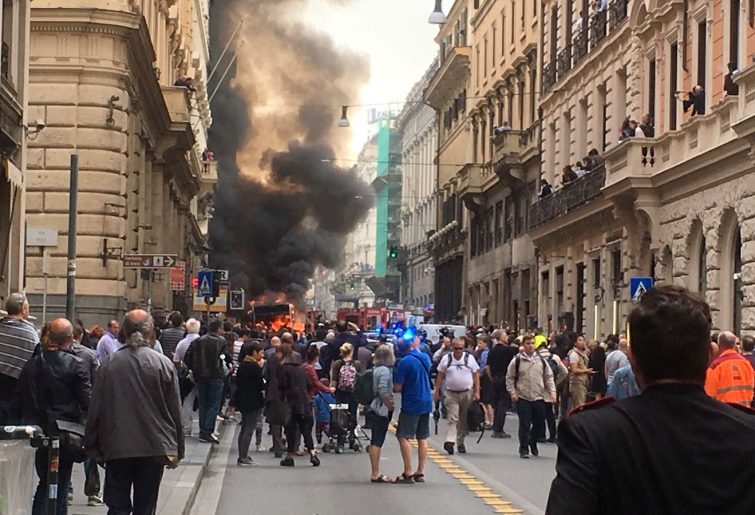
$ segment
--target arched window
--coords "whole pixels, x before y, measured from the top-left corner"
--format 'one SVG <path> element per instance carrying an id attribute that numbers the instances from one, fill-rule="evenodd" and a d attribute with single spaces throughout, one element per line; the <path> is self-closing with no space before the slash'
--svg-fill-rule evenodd
<path id="1" fill-rule="evenodd" d="M 688 286 L 690 290 L 700 293 L 704 296 L 707 288 L 707 253 L 706 244 L 701 222 L 699 220 L 695 220 L 692 225 L 688 242 L 688 254 L 689 258 L 688 275 Z"/>
<path id="2" fill-rule="evenodd" d="M 742 313 L 741 274 L 742 265 L 741 256 L 741 235 L 739 226 L 734 211 L 727 211 L 724 216 L 721 225 L 719 242 L 720 260 L 720 310 L 719 325 L 721 330 L 729 330 L 738 334 L 741 328 Z"/>

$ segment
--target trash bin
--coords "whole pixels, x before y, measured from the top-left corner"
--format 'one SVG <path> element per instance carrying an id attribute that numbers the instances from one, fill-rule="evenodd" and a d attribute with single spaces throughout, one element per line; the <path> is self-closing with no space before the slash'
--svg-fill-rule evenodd
<path id="1" fill-rule="evenodd" d="M 35 458 L 36 448 L 42 446 L 51 446 L 51 469 L 57 470 L 58 452 L 58 440 L 54 438 L 47 438 L 39 426 L 0 426 L 0 515 L 26 515 L 31 513 L 33 495 L 38 481 L 35 469 Z M 54 506 L 57 495 L 57 473 L 49 474 L 50 484 L 49 492 L 51 500 L 47 506 Z M 47 510 L 50 514 L 55 512 Z"/>

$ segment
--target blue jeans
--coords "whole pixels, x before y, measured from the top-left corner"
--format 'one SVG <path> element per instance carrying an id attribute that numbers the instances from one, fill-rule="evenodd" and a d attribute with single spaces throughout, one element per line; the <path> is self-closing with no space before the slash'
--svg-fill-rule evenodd
<path id="1" fill-rule="evenodd" d="M 39 479 L 39 483 L 35 492 L 32 509 L 32 515 L 47 515 L 48 492 L 47 485 L 47 478 L 49 465 L 48 460 L 48 452 L 47 448 L 41 448 L 37 450 L 35 458 L 35 466 Z M 68 511 L 67 501 L 73 466 L 73 462 L 68 462 L 60 459 L 59 463 L 57 492 L 56 511 L 56 515 L 66 515 Z"/>
<path id="2" fill-rule="evenodd" d="M 208 439 L 214 432 L 216 420 L 220 407 L 223 387 L 223 379 L 211 379 L 197 383 L 198 397 L 198 403 L 200 438 Z"/>

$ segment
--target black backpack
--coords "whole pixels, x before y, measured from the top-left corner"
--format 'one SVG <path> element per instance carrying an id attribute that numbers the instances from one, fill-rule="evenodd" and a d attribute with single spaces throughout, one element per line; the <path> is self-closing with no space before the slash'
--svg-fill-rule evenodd
<path id="1" fill-rule="evenodd" d="M 481 440 L 485 430 L 485 414 L 481 401 L 473 401 L 469 406 L 467 413 L 467 427 L 469 432 L 481 432 L 480 436 L 477 441 L 478 444 Z"/>
<path id="2" fill-rule="evenodd" d="M 369 406 L 375 398 L 375 395 L 373 385 L 373 370 L 371 369 L 358 376 L 354 389 L 354 397 L 358 404 Z"/>
<path id="3" fill-rule="evenodd" d="M 540 353 L 536 353 L 545 367 L 546 363 L 552 370 L 554 385 L 558 376 L 559 368 L 557 363 L 553 360 L 552 355 L 548 358 L 543 357 Z M 519 377 L 519 371 L 521 359 L 519 354 L 515 359 L 515 385 L 518 381 Z M 544 381 L 545 383 L 546 372 L 544 367 L 543 374 Z"/>

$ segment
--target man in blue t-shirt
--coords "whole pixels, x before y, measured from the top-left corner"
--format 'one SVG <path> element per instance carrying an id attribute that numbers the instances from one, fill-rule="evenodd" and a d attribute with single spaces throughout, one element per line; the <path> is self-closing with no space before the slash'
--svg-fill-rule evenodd
<path id="1" fill-rule="evenodd" d="M 427 439 L 430 434 L 429 420 L 433 407 L 429 375 L 431 362 L 428 356 L 418 350 L 421 342 L 419 336 L 414 336 L 413 341 L 399 340 L 398 350 L 401 357 L 394 374 L 394 391 L 401 393 L 401 412 L 399 416 L 397 433 L 404 465 L 404 471 L 395 481 L 400 483 L 424 482 L 424 468 L 428 452 Z M 416 471 L 412 471 L 411 457 L 411 446 L 408 440 L 417 438 L 418 446 L 418 466 Z"/>

